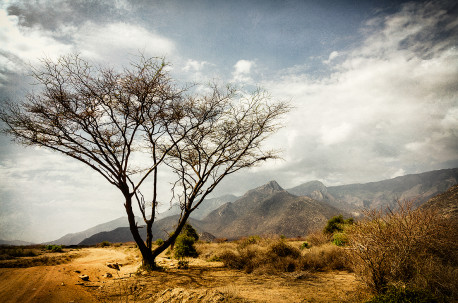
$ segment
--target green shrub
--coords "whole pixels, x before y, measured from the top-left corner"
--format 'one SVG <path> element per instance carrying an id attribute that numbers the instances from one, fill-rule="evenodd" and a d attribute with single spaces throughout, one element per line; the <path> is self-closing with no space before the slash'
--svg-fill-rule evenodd
<path id="1" fill-rule="evenodd" d="M 300 245 L 300 248 L 301 250 L 310 248 L 312 246 L 306 241 L 304 242 Z"/>
<path id="2" fill-rule="evenodd" d="M 348 242 L 348 237 L 345 233 L 337 232 L 339 233 L 334 233 L 332 237 L 332 243 L 338 246 L 343 246 L 347 244 Z"/>
<path id="3" fill-rule="evenodd" d="M 47 244 L 46 249 L 51 251 L 54 252 L 62 252 L 63 250 L 62 246 L 60 245 L 48 245 Z"/>
<path id="4" fill-rule="evenodd" d="M 182 259 L 186 257 L 196 257 L 198 256 L 195 246 L 194 248 L 195 238 L 185 234 L 180 234 L 177 238 L 175 242 L 174 250 L 174 254 L 175 258 L 180 259 Z"/>
<path id="5" fill-rule="evenodd" d="M 156 240 L 155 243 L 156 245 L 160 246 L 164 243 L 163 239 L 160 238 Z"/>
<path id="6" fill-rule="evenodd" d="M 188 223 L 186 223 L 183 228 L 181 232 L 180 231 L 180 235 L 185 235 L 189 237 L 194 239 L 194 242 L 196 242 L 199 240 L 199 236 L 195 229 Z"/>
<path id="7" fill-rule="evenodd" d="M 355 222 L 353 218 L 344 219 L 342 215 L 338 215 L 340 216 L 335 216 L 328 220 L 327 224 L 324 229 L 323 232 L 326 234 L 333 234 L 337 232 L 343 232 L 345 227 L 345 225 L 351 225 Z"/>

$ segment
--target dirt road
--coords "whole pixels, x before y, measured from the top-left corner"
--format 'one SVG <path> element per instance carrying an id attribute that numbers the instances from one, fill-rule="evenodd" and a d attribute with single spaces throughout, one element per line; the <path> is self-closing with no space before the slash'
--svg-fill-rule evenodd
<path id="1" fill-rule="evenodd" d="M 122 267 L 119 275 L 123 275 L 137 267 L 134 255 L 128 249 L 110 248 L 87 248 L 80 251 L 83 256 L 78 258 L 73 259 L 71 263 L 52 266 L 40 266 L 25 268 L 0 268 L 0 302 L 46 303 L 79 302 L 100 302 L 89 288 L 102 286 L 109 279 L 103 276 L 108 272 L 117 277 L 116 271 L 107 267 L 105 262 L 116 262 L 127 265 Z M 83 284 L 78 275 L 88 275 L 90 280 Z"/>
<path id="2" fill-rule="evenodd" d="M 360 302 L 358 288 L 360 284 L 352 273 L 340 271 L 314 273 L 300 272 L 277 275 L 263 275 L 247 274 L 241 271 L 224 268 L 221 262 L 209 262 L 203 259 L 191 259 L 189 270 L 177 269 L 177 260 L 161 257 L 156 260 L 165 270 L 135 275 L 140 263 L 138 251 L 131 246 L 87 248 L 72 252 L 80 254 L 79 258 L 73 258 L 70 263 L 51 266 L 38 266 L 26 268 L 0 268 L 0 302 L 66 303 L 119 302 L 179 302 L 184 301 L 192 303 L 199 302 L 221 302 L 217 295 L 215 300 L 207 299 L 219 293 L 226 302 L 285 302 Z M 107 267 L 107 262 L 122 264 L 119 271 Z M 78 275 L 89 275 L 89 281 L 82 281 Z M 113 277 L 106 277 L 109 272 Z"/>

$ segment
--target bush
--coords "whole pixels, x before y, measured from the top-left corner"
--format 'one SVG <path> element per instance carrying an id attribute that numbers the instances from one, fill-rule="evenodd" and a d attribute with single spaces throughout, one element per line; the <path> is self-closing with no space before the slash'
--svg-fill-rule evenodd
<path id="1" fill-rule="evenodd" d="M 302 258 L 301 268 L 304 270 L 312 270 L 316 271 L 331 270 L 351 270 L 351 265 L 348 260 L 348 256 L 345 250 L 332 244 L 329 243 L 318 247 L 313 247 L 306 252 Z"/>
<path id="2" fill-rule="evenodd" d="M 348 242 L 348 237 L 346 233 L 338 232 L 336 233 L 334 233 L 332 237 L 332 243 L 338 246 L 343 246 L 347 244 Z"/>
<path id="3" fill-rule="evenodd" d="M 163 239 L 160 238 L 156 240 L 155 243 L 157 246 L 161 246 L 164 242 Z"/>
<path id="4" fill-rule="evenodd" d="M 28 249 L 20 247 L 0 247 L 0 260 L 8 260 L 23 257 L 33 257 L 38 255 L 36 251 L 33 249 Z"/>
<path id="5" fill-rule="evenodd" d="M 186 223 L 183 228 L 181 232 L 180 231 L 180 235 L 185 235 L 189 237 L 194 239 L 194 242 L 196 242 L 199 240 L 199 236 L 195 229 L 188 223 Z"/>
<path id="6" fill-rule="evenodd" d="M 54 252 L 62 252 L 63 250 L 62 246 L 60 245 L 48 245 L 47 244 L 46 249 L 51 251 Z"/>
<path id="7" fill-rule="evenodd" d="M 180 234 L 177 238 L 175 242 L 174 250 L 174 254 L 175 258 L 180 259 L 182 259 L 186 257 L 196 257 L 198 256 L 195 246 L 194 248 L 195 239 L 192 237 L 185 234 Z"/>
<path id="8" fill-rule="evenodd" d="M 290 272 L 300 268 L 302 259 L 299 249 L 296 248 L 289 245 L 283 240 L 277 240 L 272 243 L 270 239 L 267 249 L 258 245 L 254 244 L 247 246 L 245 240 L 238 244 L 236 251 L 230 250 L 226 250 L 218 256 L 225 266 L 230 268 L 243 270 L 248 273 L 254 272 L 261 273 L 267 273 Z"/>
<path id="9" fill-rule="evenodd" d="M 328 235 L 325 234 L 321 231 L 316 231 L 309 234 L 308 234 L 306 238 L 307 242 L 311 244 L 311 246 L 319 246 L 328 243 L 330 239 Z"/>
<path id="10" fill-rule="evenodd" d="M 458 281 L 458 246 L 456 240 L 458 236 L 456 222 L 446 221 L 431 210 L 419 209 L 413 211 L 411 203 L 399 203 L 397 212 L 387 208 L 387 212 L 377 211 L 366 211 L 366 220 L 356 223 L 348 230 L 350 251 L 353 257 L 355 269 L 375 294 L 383 294 L 388 291 L 390 285 L 401 285 L 407 288 L 430 292 L 438 297 L 452 299 L 458 299 L 458 286 L 451 281 Z"/>
<path id="11" fill-rule="evenodd" d="M 300 245 L 300 248 L 301 250 L 310 248 L 311 247 L 309 243 L 306 241 L 304 242 Z"/>
<path id="12" fill-rule="evenodd" d="M 288 257 L 299 258 L 301 254 L 300 255 L 300 251 L 296 248 L 289 245 L 284 241 L 280 240 L 281 241 L 277 241 L 270 245 L 267 254 L 272 257 Z"/>
<path id="13" fill-rule="evenodd" d="M 103 242 L 97 244 L 97 247 L 107 247 L 111 246 L 111 243 L 107 241 L 103 241 Z"/>
<path id="14" fill-rule="evenodd" d="M 326 235 L 327 234 L 331 235 L 337 232 L 343 232 L 346 225 L 352 225 L 354 222 L 353 218 L 349 218 L 345 220 L 342 215 L 338 215 L 340 216 L 335 216 L 328 220 L 327 224 L 324 229 L 323 231 Z"/>
<path id="15" fill-rule="evenodd" d="M 249 237 L 241 239 L 239 242 L 239 246 L 241 247 L 245 247 L 251 245 L 259 243 L 259 242 L 261 238 L 258 236 L 249 236 Z"/>
<path id="16" fill-rule="evenodd" d="M 421 290 L 412 290 L 400 288 L 391 288 L 384 294 L 378 295 L 365 303 L 397 303 L 401 302 L 424 303 L 439 303 L 440 301 L 433 295 L 429 292 Z"/>

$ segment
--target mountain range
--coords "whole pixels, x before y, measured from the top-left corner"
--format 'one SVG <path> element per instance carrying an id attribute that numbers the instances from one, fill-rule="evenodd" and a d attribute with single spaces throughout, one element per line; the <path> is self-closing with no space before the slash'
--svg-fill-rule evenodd
<path id="1" fill-rule="evenodd" d="M 458 168 L 432 171 L 418 174 L 412 174 L 404 176 L 400 176 L 392 179 L 362 184 L 355 184 L 327 187 L 322 183 L 318 181 L 308 182 L 287 190 L 290 193 L 300 196 L 307 196 L 313 199 L 326 202 L 338 208 L 357 215 L 362 208 L 368 208 L 372 209 L 389 206 L 395 206 L 397 200 L 413 200 L 416 206 L 420 205 L 437 195 L 444 192 L 453 185 L 458 184 Z"/>
<path id="2" fill-rule="evenodd" d="M 235 238 L 251 235 L 279 234 L 287 236 L 299 236 L 316 229 L 322 228 L 328 219 L 333 216 L 339 214 L 346 216 L 358 216 L 362 208 L 377 208 L 395 205 L 397 199 L 414 200 L 417 207 L 437 195 L 443 193 L 452 186 L 458 184 L 458 168 L 453 168 L 403 176 L 377 182 L 326 187 L 321 181 L 311 181 L 289 189 L 284 190 L 277 182 L 273 181 L 247 192 L 241 197 L 230 195 L 208 199 L 192 214 L 189 221 L 199 233 L 204 233 L 210 237 L 229 238 Z M 112 221 L 98 225 L 85 231 L 70 234 L 49 243 L 69 245 L 74 244 L 95 244 L 103 241 L 118 242 L 132 241 L 126 216 Z M 154 238 L 165 238 L 175 225 L 180 211 L 179 206 L 173 205 L 170 209 L 158 215 L 157 219 L 153 227 Z M 452 202 L 450 209 L 457 203 Z M 139 223 L 143 221 L 138 219 Z"/>

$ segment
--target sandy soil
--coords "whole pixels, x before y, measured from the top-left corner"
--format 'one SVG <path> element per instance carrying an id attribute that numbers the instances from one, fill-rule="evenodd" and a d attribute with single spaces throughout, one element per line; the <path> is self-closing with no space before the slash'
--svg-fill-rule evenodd
<path id="1" fill-rule="evenodd" d="M 221 263 L 195 259 L 191 261 L 190 268 L 185 270 L 176 268 L 176 261 L 165 258 L 157 259 L 166 270 L 158 272 L 138 274 L 137 270 L 141 262 L 136 249 L 122 245 L 121 247 L 89 248 L 78 251 L 81 257 L 72 259 L 70 263 L 53 266 L 40 266 L 25 268 L 0 268 L 0 302 L 130 302 L 181 302 L 185 299 L 189 302 L 209 302 L 211 298 L 225 298 L 227 302 L 356 302 L 362 299 L 358 291 L 360 285 L 353 273 L 339 272 L 309 273 L 305 272 L 280 275 L 276 276 L 247 274 L 241 271 L 225 269 Z M 119 271 L 107 267 L 107 262 L 122 264 Z M 83 281 L 78 277 L 83 274 L 90 276 L 88 281 Z M 106 277 L 109 272 L 113 277 Z"/>

